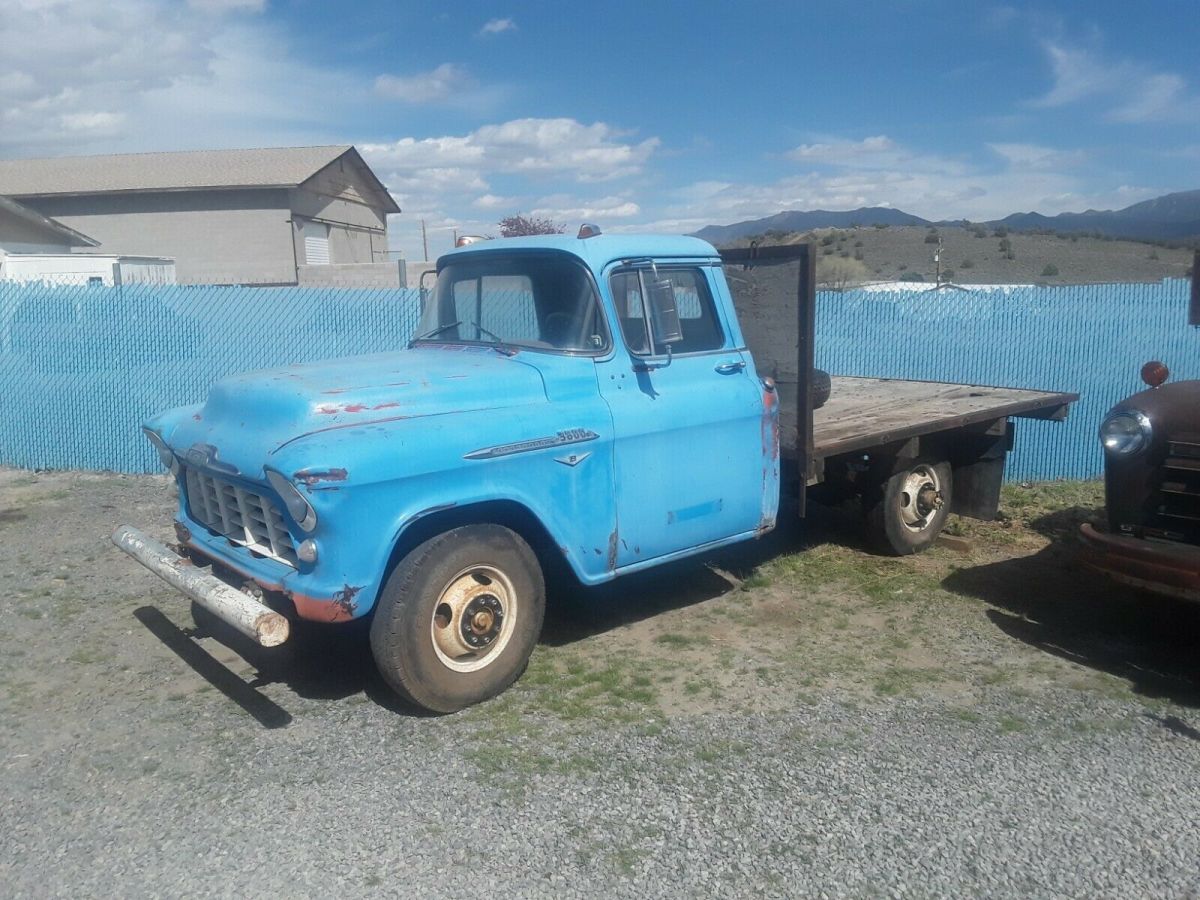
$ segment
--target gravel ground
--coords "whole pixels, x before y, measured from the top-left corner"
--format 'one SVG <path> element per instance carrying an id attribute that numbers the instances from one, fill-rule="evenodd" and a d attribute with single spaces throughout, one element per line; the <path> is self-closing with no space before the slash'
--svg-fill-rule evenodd
<path id="1" fill-rule="evenodd" d="M 767 546 L 758 559 L 728 557 L 621 589 L 666 594 L 649 617 L 592 618 L 579 632 L 554 627 L 523 680 L 500 700 L 447 718 L 421 718 L 398 709 L 372 672 L 360 634 L 309 635 L 277 655 L 192 630 L 187 604 L 105 543 L 112 523 L 125 519 L 169 529 L 171 498 L 166 479 L 0 472 L 0 571 L 13 587 L 0 602 L 0 885 L 5 896 L 231 895 L 459 897 L 491 891 L 503 896 L 1197 896 L 1200 892 L 1200 835 L 1195 826 L 1200 789 L 1200 678 L 1194 661 L 1197 615 L 1170 607 L 1149 607 L 1181 643 L 1128 624 L 1150 600 L 1111 596 L 1085 638 L 989 595 L 987 576 L 1036 578 L 1014 586 L 1019 595 L 1078 590 L 1078 576 L 1009 569 L 1025 560 L 1062 568 L 1042 537 L 976 536 L 982 548 L 967 558 L 939 551 L 920 561 L 888 561 L 878 586 L 858 575 L 884 565 L 853 549 L 814 547 L 805 556 L 826 567 L 801 573 Z M 806 634 L 772 646 L 761 626 L 782 599 L 812 607 L 812 618 L 788 620 Z M 683 623 L 712 616 L 738 639 L 678 647 Z M 739 561 L 754 573 L 736 589 L 723 580 Z M 1022 621 L 1035 636 L 1020 639 L 1000 614 Z M 900 596 L 930 580 L 930 601 Z M 850 609 L 844 623 L 827 613 L 829 601 Z"/>

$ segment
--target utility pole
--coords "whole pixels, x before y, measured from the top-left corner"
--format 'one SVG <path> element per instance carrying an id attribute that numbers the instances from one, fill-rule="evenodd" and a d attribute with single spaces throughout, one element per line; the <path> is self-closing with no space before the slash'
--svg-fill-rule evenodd
<path id="1" fill-rule="evenodd" d="M 423 260 L 426 261 L 429 259 L 427 239 L 426 228 L 426 224 L 424 218 L 421 221 L 423 248 Z"/>
<path id="2" fill-rule="evenodd" d="M 936 266 L 935 286 L 940 286 L 941 282 L 941 258 L 943 247 L 943 243 L 941 237 L 939 236 L 937 249 L 934 254 L 934 259 Z"/>

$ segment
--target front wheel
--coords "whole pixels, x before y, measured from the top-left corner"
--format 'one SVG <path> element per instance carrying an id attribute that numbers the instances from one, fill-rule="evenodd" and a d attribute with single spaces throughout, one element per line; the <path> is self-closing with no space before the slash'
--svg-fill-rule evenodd
<path id="1" fill-rule="evenodd" d="M 867 523 L 868 540 L 875 550 L 894 555 L 908 555 L 922 551 L 932 544 L 942 529 L 948 516 L 952 499 L 952 471 L 949 463 L 942 461 L 919 461 L 888 478 L 864 499 Z"/>
<path id="2" fill-rule="evenodd" d="M 460 527 L 436 536 L 417 546 L 397 565 L 384 585 L 371 627 L 370 640 L 375 663 L 388 685 L 404 698 L 429 711 L 447 714 L 495 696 L 512 684 L 523 671 L 540 635 L 545 605 L 544 579 L 535 554 L 521 537 L 504 526 L 485 524 Z"/>

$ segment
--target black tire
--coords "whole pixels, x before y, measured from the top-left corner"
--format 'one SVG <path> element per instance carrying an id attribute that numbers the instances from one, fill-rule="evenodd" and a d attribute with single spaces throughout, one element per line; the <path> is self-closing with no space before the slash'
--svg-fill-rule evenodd
<path id="1" fill-rule="evenodd" d="M 891 555 L 907 555 L 923 551 L 934 542 L 944 526 L 952 504 L 952 469 L 946 461 L 918 460 L 885 480 L 863 498 L 866 517 L 868 543 L 875 551 Z"/>
<path id="2" fill-rule="evenodd" d="M 545 609 L 545 583 L 535 553 L 519 535 L 499 525 L 479 524 L 459 527 L 434 537 L 417 546 L 397 564 L 384 585 L 370 629 L 370 642 L 375 663 L 387 684 L 403 698 L 433 713 L 450 713 L 491 698 L 508 688 L 523 672 L 540 635 Z M 472 624 L 480 618 L 489 625 L 483 632 L 472 632 Z M 467 647 L 466 640 L 489 642 L 476 650 Z"/>
<path id="3" fill-rule="evenodd" d="M 819 409 L 827 402 L 831 394 L 831 378 L 828 372 L 818 369 L 813 369 L 810 390 L 813 410 Z"/>

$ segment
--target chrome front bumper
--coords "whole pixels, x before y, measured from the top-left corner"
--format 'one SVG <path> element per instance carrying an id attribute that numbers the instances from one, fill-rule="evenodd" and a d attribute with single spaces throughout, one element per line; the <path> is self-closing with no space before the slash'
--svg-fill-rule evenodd
<path id="1" fill-rule="evenodd" d="M 191 562 L 166 546 L 128 525 L 119 525 L 112 534 L 112 541 L 121 550 L 223 621 L 264 647 L 278 646 L 286 641 L 289 635 L 289 622 L 284 616 L 267 607 L 249 595 L 232 587 L 210 573 L 197 568 Z"/>

